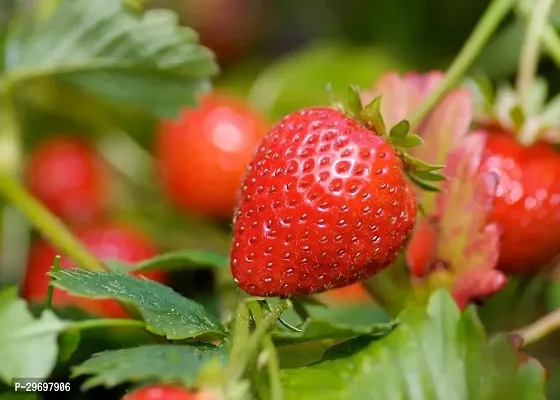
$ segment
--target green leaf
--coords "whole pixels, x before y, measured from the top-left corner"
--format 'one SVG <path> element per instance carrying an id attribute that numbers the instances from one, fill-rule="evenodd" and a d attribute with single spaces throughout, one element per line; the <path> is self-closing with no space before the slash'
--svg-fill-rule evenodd
<path id="1" fill-rule="evenodd" d="M 394 146 L 399 147 L 407 148 L 416 147 L 422 144 L 423 142 L 422 138 L 420 136 L 413 134 L 409 133 L 404 137 L 393 137 L 391 138 L 391 142 Z"/>
<path id="2" fill-rule="evenodd" d="M 414 169 L 416 171 L 433 171 L 441 169 L 445 166 L 443 165 L 436 165 L 430 164 L 410 155 L 406 153 L 404 155 L 404 159 L 408 165 Z"/>
<path id="3" fill-rule="evenodd" d="M 78 347 L 81 338 L 81 334 L 79 330 L 67 330 L 60 335 L 58 339 L 59 349 L 58 362 L 65 362 L 69 360 L 74 353 Z"/>
<path id="4" fill-rule="evenodd" d="M 123 301 L 136 307 L 145 320 L 148 330 L 159 335 L 165 335 L 168 339 L 179 340 L 206 336 L 221 338 L 226 335 L 224 326 L 213 316 L 206 312 L 204 307 L 192 300 L 183 297 L 163 284 L 139 277 L 135 277 L 118 272 L 96 272 L 77 269 L 73 270 L 65 269 L 49 274 L 55 278 L 53 285 L 66 290 L 76 295 L 93 298 L 110 298 Z"/>
<path id="5" fill-rule="evenodd" d="M 376 96 L 370 103 L 366 105 L 361 113 L 361 116 L 364 121 L 372 126 L 377 134 L 382 135 L 386 135 L 386 127 L 380 110 L 381 108 L 381 104 L 382 96 Z"/>
<path id="6" fill-rule="evenodd" d="M 353 325 L 340 323 L 326 319 L 309 318 L 300 326 L 301 332 L 295 332 L 284 329 L 277 329 L 272 332 L 272 336 L 276 345 L 290 345 L 298 343 L 312 341 L 328 339 L 344 339 L 351 338 L 363 335 L 369 335 L 373 337 L 382 337 L 390 333 L 394 326 L 394 323 L 363 325 Z"/>
<path id="7" fill-rule="evenodd" d="M 1 356 L 0 371 L 0 378 L 9 385 L 11 378 L 36 378 L 43 379 L 49 376 L 56 363 L 58 350 L 57 341 L 57 335 L 69 325 L 56 317 L 52 311 L 46 309 L 37 320 L 32 315 L 28 309 L 25 301 L 17 297 L 17 288 L 11 287 L 0 291 L 0 342 L 0 352 Z"/>
<path id="8" fill-rule="evenodd" d="M 95 355 L 90 359 L 72 369 L 72 376 L 93 375 L 84 382 L 82 389 L 86 390 L 99 386 L 103 386 L 109 389 L 124 383 L 135 383 L 147 380 L 161 382 L 171 382 L 183 384 L 188 387 L 192 387 L 198 375 L 200 369 L 213 359 L 218 359 L 223 365 L 227 354 L 222 348 L 211 345 L 196 344 L 198 345 L 151 345 L 119 350 L 106 351 Z"/>
<path id="9" fill-rule="evenodd" d="M 367 304 L 338 307 L 334 306 L 326 307 L 321 304 L 306 304 L 305 308 L 310 316 L 303 323 L 293 310 L 288 310 L 282 315 L 282 319 L 292 325 L 297 326 L 301 331 L 297 332 L 278 326 L 271 333 L 276 344 L 281 346 L 326 339 L 335 339 L 350 338 L 362 335 L 371 335 L 377 337 L 387 334 L 394 326 L 394 322 L 390 320 L 382 308 Z M 274 308 L 274 302 L 270 301 L 269 305 Z"/>
<path id="10" fill-rule="evenodd" d="M 422 306 L 413 306 L 405 310 L 399 317 L 399 324 L 392 333 L 382 339 L 370 342 L 366 339 L 359 338 L 333 353 L 328 354 L 323 361 L 306 367 L 282 370 L 285 399 L 357 400 L 366 399 L 431 399 L 438 400 L 461 399 L 474 399 L 478 400 L 544 398 L 544 375 L 535 375 L 536 367 L 520 367 L 513 347 L 504 335 L 488 343 L 482 326 L 473 309 L 461 314 L 451 295 L 442 289 L 432 295 L 426 308 Z M 536 365 L 533 360 L 526 365 Z M 319 381 L 321 390 L 316 390 Z"/>
<path id="11" fill-rule="evenodd" d="M 406 175 L 412 182 L 422 189 L 426 191 L 435 192 L 441 192 L 442 190 L 439 186 L 433 183 L 429 180 L 426 180 L 419 177 L 414 173 L 410 172 L 409 171 Z"/>
<path id="12" fill-rule="evenodd" d="M 422 180 L 427 181 L 444 181 L 448 178 L 445 175 L 438 173 L 430 171 L 419 171 L 414 173 L 415 176 Z"/>
<path id="13" fill-rule="evenodd" d="M 172 269 L 203 268 L 208 267 L 210 268 L 225 269 L 229 268 L 229 257 L 225 255 L 213 252 L 202 250 L 182 250 L 161 254 L 135 264 L 127 264 L 117 260 L 105 260 L 105 263 L 111 268 L 118 271 L 142 271 L 158 269 Z"/>
<path id="14" fill-rule="evenodd" d="M 197 93 L 210 89 L 209 77 L 218 71 L 210 51 L 198 45 L 198 36 L 193 30 L 179 26 L 177 15 L 169 10 L 151 10 L 141 14 L 130 12 L 120 1 L 108 0 L 62 0 L 50 18 L 35 24 L 28 29 L 11 32 L 7 43 L 17 44 L 17 52 L 6 71 L 6 80 L 13 85 L 40 78 L 55 78 L 56 82 L 70 85 L 90 96 L 108 101 L 115 107 L 119 106 L 130 107 L 162 117 L 175 117 L 180 106 L 194 104 Z"/>
<path id="15" fill-rule="evenodd" d="M 359 118 L 361 112 L 363 107 L 360 97 L 360 88 L 356 85 L 349 85 L 348 90 L 348 107 L 346 111 L 350 113 L 354 118 Z"/>
<path id="16" fill-rule="evenodd" d="M 397 139 L 398 138 L 402 138 L 406 137 L 410 130 L 410 124 L 408 120 L 404 119 L 399 122 L 394 126 L 391 128 L 390 133 L 390 137 L 393 138 Z"/>

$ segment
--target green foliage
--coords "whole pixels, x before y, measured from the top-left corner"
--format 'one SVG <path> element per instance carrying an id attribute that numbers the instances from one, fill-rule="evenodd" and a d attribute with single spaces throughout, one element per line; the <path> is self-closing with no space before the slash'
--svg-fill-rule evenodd
<path id="1" fill-rule="evenodd" d="M 326 86 L 329 81 L 338 95 L 344 95 L 349 83 L 352 83 L 366 88 L 371 86 L 376 78 L 383 72 L 390 69 L 400 71 L 405 69 L 403 62 L 382 48 L 362 47 L 354 47 L 342 44 L 325 42 L 307 47 L 288 55 L 273 63 L 256 80 L 251 90 L 250 99 L 253 104 L 274 118 L 278 118 L 297 109 L 310 106 L 329 105 L 329 99 L 327 93 Z M 346 71 L 353 71 L 350 75 Z"/>
<path id="2" fill-rule="evenodd" d="M 405 310 L 399 318 L 399 325 L 391 334 L 379 340 L 373 341 L 361 338 L 349 342 L 327 354 L 322 362 L 306 367 L 282 370 L 282 376 L 286 399 L 332 399 L 343 400 L 400 398 L 405 399 L 429 398 L 434 399 L 542 399 L 544 377 L 537 363 L 530 362 L 520 367 L 515 351 L 506 338 L 500 337 L 488 343 L 482 326 L 471 309 L 462 315 L 448 292 L 441 290 L 432 295 L 427 308 L 417 306 Z"/>
<path id="3" fill-rule="evenodd" d="M 167 10 L 151 10 L 139 15 L 126 8 L 120 1 L 108 0 L 62 0 L 50 17 L 32 24 L 19 25 L 9 33 L 7 42 L 14 52 L 6 70 L 5 81 L 17 90 L 23 83 L 49 83 L 48 91 L 73 90 L 72 94 L 85 103 L 66 108 L 70 112 L 76 111 L 73 107 L 79 107 L 80 112 L 87 112 L 88 105 L 95 108 L 100 102 L 109 105 L 113 111 L 123 108 L 130 108 L 164 117 L 176 116 L 179 105 L 194 104 L 196 94 L 210 89 L 209 78 L 217 72 L 217 67 L 209 50 L 199 46 L 197 34 L 189 28 L 179 27 L 177 15 Z M 27 94 L 34 101 L 41 101 L 35 97 L 49 96 L 43 89 Z M 45 101 L 56 101 L 56 96 Z"/>
<path id="4" fill-rule="evenodd" d="M 300 332 L 296 332 L 285 330 L 279 330 L 273 331 L 272 336 L 277 345 L 289 345 L 301 342 L 329 339 L 342 339 L 354 337 L 361 335 L 370 335 L 373 337 L 382 337 L 389 333 L 394 325 L 390 324 L 375 324 L 368 326 L 356 326 L 341 324 L 332 321 L 310 318 L 305 321 L 303 325 L 299 327 Z"/>
<path id="5" fill-rule="evenodd" d="M 58 360 L 60 362 L 67 362 L 72 356 L 77 349 L 79 345 L 81 337 L 81 334 L 79 330 L 68 330 L 61 333 L 58 338 L 59 351 Z"/>
<path id="6" fill-rule="evenodd" d="M 201 369 L 213 359 L 219 360 L 222 365 L 225 361 L 227 354 L 222 347 L 217 347 L 210 345 L 199 344 L 195 345 L 149 345 L 119 350 L 107 351 L 94 355 L 91 359 L 73 368 L 73 376 L 92 375 L 83 385 L 84 390 L 99 386 L 103 386 L 107 388 L 111 388 L 124 383 L 150 381 L 180 383 L 189 387 L 193 385 Z"/>
<path id="7" fill-rule="evenodd" d="M 225 269 L 229 267 L 229 257 L 215 252 L 211 252 L 203 250 L 181 250 L 159 255 L 132 265 L 126 264 L 116 260 L 105 260 L 111 269 L 125 271 L 142 271 L 158 269 L 181 269 L 208 268 Z"/>
<path id="8" fill-rule="evenodd" d="M 55 279 L 53 284 L 76 295 L 94 298 L 110 298 L 123 301 L 136 307 L 146 322 L 146 329 L 159 335 L 163 335 L 170 339 L 176 340 L 187 339 L 205 336 L 220 338 L 226 335 L 224 327 L 213 315 L 208 314 L 202 305 L 181 296 L 170 288 L 161 284 L 147 279 L 134 277 L 118 272 L 94 272 L 83 270 L 74 270 L 64 269 L 55 273 L 50 273 Z"/>
<path id="9" fill-rule="evenodd" d="M 43 311 L 39 318 L 34 318 L 28 309 L 25 302 L 17 297 L 17 289 L 12 287 L 0 291 L 0 349 L 0 377 L 4 382 L 9 384 L 11 379 L 24 377 L 33 378 L 45 378 L 49 376 L 57 361 L 58 348 L 57 335 L 66 328 L 69 324 L 56 317 L 52 311 L 48 310 Z"/>
<path id="10" fill-rule="evenodd" d="M 290 345 L 326 339 L 346 339 L 364 335 L 375 337 L 381 337 L 389 333 L 394 327 L 394 322 L 390 321 L 382 309 L 369 305 L 357 305 L 349 307 L 328 307 L 313 305 L 308 305 L 306 308 L 310 316 L 302 324 L 298 326 L 299 332 L 292 331 L 285 328 L 278 327 L 272 331 L 272 336 L 276 345 L 281 346 Z M 282 318 L 295 325 L 295 319 L 285 313 Z"/>

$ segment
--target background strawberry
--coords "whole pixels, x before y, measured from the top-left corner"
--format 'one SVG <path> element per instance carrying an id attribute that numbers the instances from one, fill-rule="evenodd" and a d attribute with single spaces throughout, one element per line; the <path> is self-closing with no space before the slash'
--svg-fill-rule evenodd
<path id="1" fill-rule="evenodd" d="M 124 396 L 122 400 L 197 400 L 199 397 L 195 394 L 179 386 L 157 384 L 153 384 L 136 390 Z"/>
<path id="2" fill-rule="evenodd" d="M 508 273 L 533 272 L 552 260 L 560 251 L 560 155 L 551 144 L 540 141 L 525 147 L 519 143 L 513 134 L 498 128 L 491 128 L 487 130 L 488 135 L 482 161 L 481 170 L 496 173 L 499 179 L 491 219 L 502 227 L 502 233 L 500 247 L 499 268 Z"/>
<path id="3" fill-rule="evenodd" d="M 178 120 L 162 121 L 157 132 L 156 145 L 157 162 L 162 176 L 163 188 L 173 202 L 184 210 L 219 217 L 229 217 L 234 207 L 238 188 L 244 173 L 245 167 L 266 132 L 267 124 L 263 117 L 240 100 L 220 94 L 213 93 L 203 98 L 199 107 L 195 109 L 185 109 Z"/>
<path id="4" fill-rule="evenodd" d="M 75 137 L 59 136 L 41 141 L 30 155 L 26 170 L 26 182 L 29 189 L 34 195 L 56 214 L 65 219 L 74 223 L 82 223 L 94 220 L 104 212 L 106 207 L 107 183 L 107 178 L 100 158 L 88 143 Z"/>
<path id="5" fill-rule="evenodd" d="M 325 292 L 326 301 L 329 301 L 337 303 L 345 303 L 349 304 L 360 303 L 372 303 L 372 299 L 368 292 L 366 291 L 361 283 L 355 283 L 355 284 L 343 287 L 338 288 L 330 291 Z"/>
<path id="6" fill-rule="evenodd" d="M 391 144 L 347 115 L 331 108 L 310 108 L 289 114 L 271 129 L 250 164 L 243 183 L 241 197 L 234 221 L 234 240 L 230 258 L 232 271 L 236 281 L 243 290 L 253 295 L 276 296 L 314 293 L 351 284 L 366 279 L 391 263 L 407 239 L 414 225 L 416 213 L 416 202 L 412 190 L 404 176 L 402 163 Z"/>
<path id="7" fill-rule="evenodd" d="M 152 241 L 139 231 L 128 227 L 107 224 L 92 227 L 82 228 L 76 231 L 77 238 L 95 255 L 101 259 L 114 259 L 125 262 L 134 263 L 157 255 L 157 250 Z M 33 245 L 30 252 L 26 274 L 22 290 L 22 297 L 34 303 L 40 303 L 44 301 L 46 296 L 50 277 L 46 274 L 50 271 L 55 256 L 60 253 L 50 243 L 40 240 Z M 73 296 L 61 290 L 55 289 L 53 295 L 53 304 L 58 306 L 69 305 L 76 305 L 93 314 L 105 317 L 127 317 L 126 313 L 118 303 L 112 300 L 97 300 Z M 140 274 L 150 279 L 161 282 L 165 281 L 166 274 L 160 271 L 151 271 Z M 61 268 L 76 268 L 74 262 L 66 257 L 61 258 Z"/>

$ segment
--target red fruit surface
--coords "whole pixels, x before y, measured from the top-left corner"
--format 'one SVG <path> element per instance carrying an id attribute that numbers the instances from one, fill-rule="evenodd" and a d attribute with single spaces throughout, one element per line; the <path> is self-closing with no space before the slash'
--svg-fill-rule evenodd
<path id="1" fill-rule="evenodd" d="M 105 171 L 100 158 L 88 143 L 74 137 L 55 137 L 46 140 L 39 144 L 32 152 L 26 169 L 26 183 L 31 193 L 53 212 L 62 218 L 75 223 L 89 222 L 99 217 L 105 209 L 107 192 Z"/>
<path id="2" fill-rule="evenodd" d="M 364 280 L 389 265 L 395 258 L 413 229 L 417 207 L 412 189 L 404 177 L 402 163 L 392 146 L 348 116 L 331 108 L 311 108 L 295 112 L 287 116 L 272 128 L 249 165 L 242 187 L 242 193 L 234 221 L 234 238 L 230 256 L 232 273 L 240 288 L 252 295 L 273 296 L 306 295 L 345 286 Z"/>
<path id="3" fill-rule="evenodd" d="M 560 251 L 560 155 L 551 144 L 541 141 L 529 146 L 524 146 L 518 143 L 511 134 L 497 129 L 490 129 L 481 166 L 482 171 L 492 171 L 498 175 L 499 182 L 491 215 L 491 220 L 501 226 L 502 230 L 498 267 L 503 271 L 509 273 L 531 273 L 536 271 L 554 258 Z"/>
<path id="4" fill-rule="evenodd" d="M 165 385 L 157 384 L 159 385 L 150 385 L 134 391 L 124 396 L 122 400 L 197 400 L 197 395 L 179 386 Z"/>
<path id="5" fill-rule="evenodd" d="M 251 109 L 241 100 L 215 93 L 203 98 L 198 108 L 183 110 L 179 119 L 161 122 L 157 133 L 156 146 L 157 162 L 162 176 L 163 188 L 173 202 L 184 210 L 216 217 L 226 217 L 231 216 L 235 204 L 239 186 L 247 164 L 267 131 L 267 124 L 261 115 Z"/>
<path id="6" fill-rule="evenodd" d="M 329 291 L 325 293 L 329 300 L 340 303 L 346 303 L 350 304 L 361 303 L 371 303 L 372 299 L 368 292 L 364 289 L 361 283 L 356 283 L 351 285 L 339 288 Z"/>
<path id="7" fill-rule="evenodd" d="M 79 229 L 76 233 L 78 239 L 95 255 L 101 259 L 114 259 L 130 263 L 138 262 L 157 255 L 157 250 L 154 244 L 140 232 L 129 227 L 107 225 Z M 38 241 L 32 247 L 29 257 L 27 269 L 22 291 L 22 297 L 33 303 L 39 303 L 44 301 L 47 293 L 49 279 L 49 273 L 55 256 L 60 253 L 51 244 L 44 241 Z M 59 289 L 54 289 L 53 304 L 59 306 L 75 305 L 93 314 L 104 317 L 124 317 L 128 315 L 116 301 L 110 300 L 97 300 L 73 296 Z M 137 274 L 159 282 L 164 282 L 166 275 L 163 271 L 150 271 Z M 66 268 L 77 268 L 71 259 L 62 256 L 61 267 Z"/>

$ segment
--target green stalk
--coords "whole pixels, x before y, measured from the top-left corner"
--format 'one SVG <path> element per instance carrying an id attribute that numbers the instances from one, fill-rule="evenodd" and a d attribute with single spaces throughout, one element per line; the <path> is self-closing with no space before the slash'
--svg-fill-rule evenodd
<path id="1" fill-rule="evenodd" d="M 276 348 L 269 334 L 265 334 L 262 341 L 264 347 L 267 352 L 267 365 L 270 387 L 270 400 L 283 400 L 284 397 L 282 385 L 280 379 L 280 365 L 277 353 Z M 249 306 L 254 320 L 257 327 L 263 323 L 263 315 L 261 305 L 255 302 Z"/>
<path id="2" fill-rule="evenodd" d="M 541 38 L 547 24 L 554 0 L 537 0 L 535 5 L 532 9 L 529 19 L 526 33 L 520 56 L 519 68 L 516 83 L 517 96 L 519 105 L 524 107 L 530 95 L 531 89 L 538 67 L 540 56 Z"/>
<path id="3" fill-rule="evenodd" d="M 243 298 L 238 304 L 233 328 L 232 347 L 230 354 L 230 361 L 228 369 L 228 374 L 235 377 L 237 373 L 236 369 L 241 363 L 240 359 L 243 358 L 243 352 L 247 345 L 249 334 L 249 324 L 250 320 L 249 311 L 245 300 Z"/>
<path id="4" fill-rule="evenodd" d="M 559 69 L 560 67 L 560 38 L 555 30 L 552 26 L 548 25 L 544 31 L 542 38 L 542 43 L 544 48 L 556 64 Z"/>
<path id="5" fill-rule="evenodd" d="M 47 240 L 51 242 L 63 253 L 67 255 L 75 261 L 80 267 L 94 271 L 103 271 L 104 267 L 73 235 L 60 219 L 56 217 L 40 203 L 17 181 L 9 175 L 1 173 L 0 176 L 0 195 L 4 197 L 22 212 Z"/>
<path id="6" fill-rule="evenodd" d="M 277 322 L 280 315 L 286 310 L 292 307 L 290 300 L 286 299 L 282 299 L 276 308 L 267 315 L 262 322 L 246 340 L 242 341 L 236 352 L 232 348 L 232 357 L 228 368 L 229 382 L 237 382 L 243 375 L 254 354 L 257 350 L 263 338 L 269 329 Z M 234 338 L 234 341 L 238 336 L 237 331 Z"/>
<path id="7" fill-rule="evenodd" d="M 54 288 L 53 283 L 55 279 L 52 275 L 50 279 L 47 293 L 45 301 L 45 308 L 51 308 L 54 291 Z M 52 267 L 51 272 L 55 273 L 56 272 L 60 269 L 60 255 L 56 255 Z"/>
<path id="8" fill-rule="evenodd" d="M 512 9 L 517 0 L 494 0 L 486 10 L 466 42 L 449 67 L 443 80 L 437 89 L 430 94 L 410 120 L 411 126 L 416 126 L 431 110 L 445 93 L 449 90 L 460 80 L 484 47 L 502 21 Z"/>

